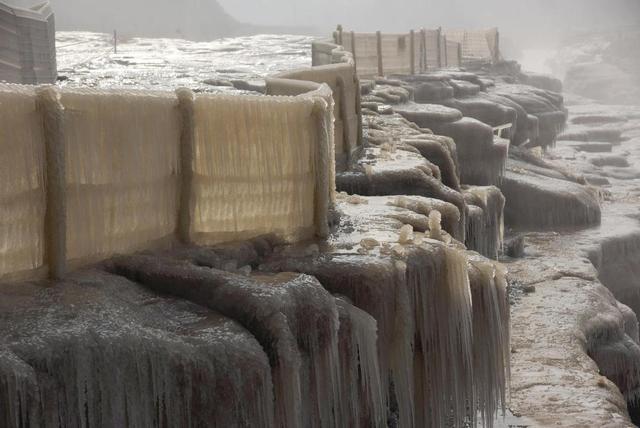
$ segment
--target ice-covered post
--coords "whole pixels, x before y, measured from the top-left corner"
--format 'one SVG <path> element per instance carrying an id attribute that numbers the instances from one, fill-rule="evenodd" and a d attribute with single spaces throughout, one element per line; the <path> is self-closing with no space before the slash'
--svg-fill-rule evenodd
<path id="1" fill-rule="evenodd" d="M 442 39 L 442 28 L 438 26 L 437 33 L 437 60 L 438 68 L 442 68 L 442 53 L 441 49 L 442 47 L 441 43 Z"/>
<path id="2" fill-rule="evenodd" d="M 356 47 L 356 43 L 355 32 L 353 31 L 350 32 L 351 38 L 351 50 L 353 58 L 354 63 L 354 67 L 357 69 Z"/>
<path id="3" fill-rule="evenodd" d="M 494 56 L 494 63 L 498 62 L 500 58 L 500 41 L 499 43 L 500 38 L 500 34 L 498 30 L 496 29 L 495 39 Z"/>
<path id="4" fill-rule="evenodd" d="M 448 51 L 447 40 L 446 35 L 444 35 L 442 40 L 443 40 L 444 53 L 445 63 L 445 67 L 447 67 L 449 66 L 448 57 Z"/>
<path id="5" fill-rule="evenodd" d="M 358 134 L 357 135 L 357 147 L 361 147 L 363 144 L 363 123 L 362 108 L 361 104 L 362 104 L 360 84 L 360 80 L 356 73 L 354 77 L 355 81 L 356 97 L 356 109 L 358 122 L 357 127 Z"/>
<path id="6" fill-rule="evenodd" d="M 420 35 L 421 51 L 421 63 L 420 68 L 421 72 L 427 71 L 428 67 L 427 57 L 426 38 L 426 31 L 424 28 L 420 30 L 421 36 Z"/>
<path id="7" fill-rule="evenodd" d="M 115 29 L 113 32 L 113 38 L 114 50 L 114 54 L 117 54 L 117 32 Z"/>
<path id="8" fill-rule="evenodd" d="M 458 67 L 462 67 L 462 43 L 458 43 L 457 46 Z"/>
<path id="9" fill-rule="evenodd" d="M 194 152 L 195 140 L 194 123 L 195 98 L 194 94 L 189 88 L 178 88 L 176 92 L 181 119 L 181 128 L 179 153 L 180 159 L 180 179 L 178 220 L 177 231 L 178 239 L 183 243 L 188 244 L 192 242 L 191 235 L 191 228 L 194 208 L 193 191 L 193 172 Z"/>
<path id="10" fill-rule="evenodd" d="M 330 142 L 330 129 L 333 125 L 330 111 L 327 111 L 330 107 L 327 101 L 320 97 L 316 97 L 313 101 L 312 115 L 316 126 L 317 140 L 315 159 L 316 174 L 315 207 L 315 232 L 317 237 L 324 238 L 329 235 L 329 229 L 328 214 L 331 196 L 330 192 L 334 191 L 329 186 L 331 179 L 329 176 L 334 169 L 330 166 L 329 162 L 335 162 L 335 159 L 331 159 L 329 146 Z"/>
<path id="11" fill-rule="evenodd" d="M 342 46 L 343 44 L 343 29 L 342 25 L 339 24 L 337 27 L 337 44 Z"/>
<path id="12" fill-rule="evenodd" d="M 411 75 L 414 75 L 416 71 L 415 62 L 415 32 L 414 30 L 410 30 L 410 71 Z"/>
<path id="13" fill-rule="evenodd" d="M 383 66 L 382 49 L 382 38 L 381 33 L 382 32 L 378 31 L 376 32 L 377 50 L 378 74 L 380 76 L 384 76 Z"/>
<path id="14" fill-rule="evenodd" d="M 66 272 L 66 223 L 67 219 L 66 204 L 66 164 L 64 126 L 64 108 L 60 101 L 60 93 L 53 85 L 37 88 L 37 105 L 43 121 L 45 148 L 46 207 L 44 228 L 45 236 L 45 258 L 49 271 L 49 278 L 54 279 L 60 279 Z"/>
<path id="15" fill-rule="evenodd" d="M 338 89 L 339 99 L 340 119 L 343 124 L 343 140 L 347 148 L 347 154 L 348 162 L 351 162 L 351 155 L 357 144 L 357 142 L 352 141 L 351 136 L 349 120 L 349 113 L 347 107 L 348 106 L 347 99 L 347 92 L 346 83 L 342 75 L 337 77 L 336 85 Z"/>

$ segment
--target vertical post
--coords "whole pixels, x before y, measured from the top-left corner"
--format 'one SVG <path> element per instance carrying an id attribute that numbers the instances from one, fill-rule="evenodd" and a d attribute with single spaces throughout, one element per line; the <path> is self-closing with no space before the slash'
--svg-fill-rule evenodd
<path id="1" fill-rule="evenodd" d="M 500 52 L 500 34 L 498 30 L 496 30 L 495 46 L 494 57 L 494 63 L 495 63 L 499 62 L 501 57 Z"/>
<path id="2" fill-rule="evenodd" d="M 447 35 L 443 36 L 444 58 L 445 67 L 449 67 L 448 52 L 447 40 L 446 36 Z"/>
<path id="3" fill-rule="evenodd" d="M 355 125 L 349 122 L 349 114 L 348 110 L 346 82 L 342 76 L 339 75 L 336 82 L 339 96 L 339 100 L 338 108 L 340 109 L 340 113 L 339 117 L 343 124 L 343 133 L 342 137 L 344 145 L 347 149 L 347 157 L 349 164 L 351 161 L 351 154 L 356 143 L 351 138 L 351 129 Z"/>
<path id="4" fill-rule="evenodd" d="M 382 49 L 382 39 L 381 32 L 377 30 L 376 34 L 377 46 L 378 73 L 379 76 L 384 76 L 383 66 Z"/>
<path id="5" fill-rule="evenodd" d="M 442 46 L 441 42 L 442 40 L 442 29 L 440 26 L 437 30 L 437 60 L 438 68 L 442 68 L 442 50 L 441 52 Z"/>
<path id="6" fill-rule="evenodd" d="M 332 116 L 326 101 L 318 97 L 314 101 L 312 113 L 314 119 L 316 123 L 317 130 L 316 134 L 318 138 L 317 146 L 317 150 L 315 154 L 316 176 L 316 186 L 314 198 L 315 204 L 315 232 L 317 237 L 326 238 L 329 234 L 329 207 L 332 202 L 335 188 L 335 173 L 331 164 L 335 162 L 335 159 L 331 159 L 332 148 L 330 147 L 331 141 L 330 133 L 333 126 Z"/>
<path id="7" fill-rule="evenodd" d="M 424 28 L 420 30 L 421 35 L 420 39 L 421 45 L 421 72 L 427 71 L 428 69 L 427 47 L 426 46 L 426 31 Z"/>
<path id="8" fill-rule="evenodd" d="M 337 44 L 342 46 L 343 44 L 343 29 L 342 25 L 338 25 L 337 28 L 337 38 L 338 42 Z"/>
<path id="9" fill-rule="evenodd" d="M 462 67 L 462 44 L 460 43 L 457 44 L 457 48 L 458 66 L 461 67 Z"/>
<path id="10" fill-rule="evenodd" d="M 66 189 L 66 164 L 64 126 L 64 108 L 60 101 L 60 94 L 54 86 L 46 86 L 37 89 L 37 101 L 38 109 L 42 117 L 44 130 L 46 170 L 45 174 L 46 182 L 46 205 L 44 229 L 45 233 L 45 256 L 49 271 L 49 279 L 60 279 L 66 272 L 66 230 L 67 224 Z"/>
<path id="11" fill-rule="evenodd" d="M 191 90 L 186 88 L 180 88 L 175 91 L 178 99 L 178 105 L 181 115 L 181 129 L 179 155 L 180 157 L 180 172 L 179 205 L 177 232 L 178 238 L 182 243 L 187 244 L 192 243 L 191 230 L 194 206 L 193 193 L 193 169 L 195 138 L 194 125 L 195 96 Z"/>
<path id="12" fill-rule="evenodd" d="M 114 54 L 117 54 L 117 33 L 115 29 L 113 32 L 113 38 L 114 50 Z"/>
<path id="13" fill-rule="evenodd" d="M 356 39 L 355 32 L 353 31 L 350 32 L 351 40 L 351 50 L 353 57 L 354 62 L 354 66 L 356 69 L 357 71 L 357 63 L 356 44 Z"/>
<path id="14" fill-rule="evenodd" d="M 415 55 L 415 32 L 414 30 L 410 30 L 410 72 L 411 76 L 416 74 Z"/>
<path id="15" fill-rule="evenodd" d="M 363 126 L 362 105 L 361 107 L 362 101 L 362 96 L 359 77 L 355 74 L 356 100 L 356 111 L 358 119 L 357 129 L 358 133 L 357 138 L 357 148 L 360 148 L 364 144 L 363 139 Z"/>

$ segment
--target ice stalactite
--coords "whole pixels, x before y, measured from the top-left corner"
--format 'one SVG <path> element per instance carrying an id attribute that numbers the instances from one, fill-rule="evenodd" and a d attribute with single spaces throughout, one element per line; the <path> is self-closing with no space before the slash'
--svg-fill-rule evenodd
<path id="1" fill-rule="evenodd" d="M 416 426 L 444 426 L 452 423 L 456 427 L 462 427 L 468 418 L 475 419 L 475 415 L 469 415 L 468 406 L 475 402 L 473 385 L 472 350 L 472 322 L 471 299 L 467 266 L 467 259 L 464 253 L 455 249 L 433 243 L 410 252 L 407 261 L 406 279 L 409 290 L 415 321 L 416 336 L 415 353 L 416 362 L 421 369 L 415 379 L 416 399 Z"/>
<path id="2" fill-rule="evenodd" d="M 353 427 L 380 427 L 386 425 L 387 407 L 385 399 L 386 393 L 382 388 L 381 375 L 377 347 L 377 323 L 370 315 L 352 305 L 346 297 L 336 296 L 336 302 L 340 317 L 339 345 L 341 380 L 341 396 L 344 404 L 348 409 L 343 413 L 350 418 L 341 422 L 344 426 Z"/>
<path id="3" fill-rule="evenodd" d="M 477 255 L 471 255 L 469 266 L 470 283 L 473 303 L 473 341 L 474 383 L 476 403 L 484 428 L 492 428 L 497 410 L 501 408 L 503 415 L 507 404 L 506 390 L 510 379 L 510 310 L 505 269 L 500 265 L 485 259 Z"/>
<path id="4" fill-rule="evenodd" d="M 191 427 L 202 426 L 273 426 L 273 400 L 271 376 L 268 358 L 256 340 L 237 323 L 216 313 L 186 302 L 159 297 L 123 278 L 95 271 L 88 271 L 72 275 L 53 290 L 25 284 L 8 289 L 1 304 L 4 321 L 0 326 L 0 420 L 2 426 L 26 428 L 62 426 L 86 427 L 101 426 L 126 427 L 177 426 Z"/>
<path id="5" fill-rule="evenodd" d="M 503 211 L 505 204 L 505 198 L 497 187 L 466 187 L 463 192 L 469 208 L 466 237 L 465 243 L 468 248 L 492 259 L 497 259 L 502 246 L 504 234 L 504 226 Z"/>
<path id="6" fill-rule="evenodd" d="M 290 427 L 297 426 L 321 427 L 338 426 L 346 419 L 343 412 L 340 391 L 338 351 L 338 313 L 334 298 L 314 279 L 306 275 L 282 275 L 253 278 L 169 259 L 149 256 L 131 256 L 114 260 L 114 271 L 141 283 L 155 291 L 172 294 L 208 307 L 238 321 L 255 335 L 269 356 L 272 363 L 276 405 L 276 424 Z"/>
<path id="7" fill-rule="evenodd" d="M 345 296 L 358 308 L 369 314 L 376 320 L 378 328 L 378 345 L 377 349 L 380 369 L 380 380 L 388 417 L 399 422 L 399 426 L 413 426 L 413 396 L 412 392 L 413 378 L 412 350 L 413 334 L 413 319 L 409 310 L 408 295 L 403 279 L 403 270 L 399 270 L 392 260 L 369 256 L 345 255 L 328 255 L 317 259 L 313 257 L 276 257 L 261 266 L 263 270 L 276 271 L 303 272 L 318 278 L 324 288 L 333 293 Z"/>

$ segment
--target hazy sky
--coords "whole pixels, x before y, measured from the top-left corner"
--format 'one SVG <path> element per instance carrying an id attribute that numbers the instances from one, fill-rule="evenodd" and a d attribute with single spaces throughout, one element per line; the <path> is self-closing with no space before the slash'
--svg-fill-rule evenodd
<path id="1" fill-rule="evenodd" d="M 357 31 L 406 31 L 410 29 L 443 27 L 454 28 L 477 28 L 500 27 L 503 37 L 517 40 L 518 45 L 528 42 L 547 43 L 569 30 L 616 26 L 640 22 L 640 0 L 216 0 L 50 0 L 56 14 L 59 28 L 101 31 L 120 30 L 124 33 L 136 33 L 142 35 L 172 35 L 204 39 L 232 33 L 241 28 L 225 11 L 240 22 L 255 24 L 313 28 L 315 33 L 329 36 L 338 23 Z M 244 27 L 240 32 L 269 32 L 274 31 Z M 36 0 L 8 0 L 14 2 L 33 2 Z"/>

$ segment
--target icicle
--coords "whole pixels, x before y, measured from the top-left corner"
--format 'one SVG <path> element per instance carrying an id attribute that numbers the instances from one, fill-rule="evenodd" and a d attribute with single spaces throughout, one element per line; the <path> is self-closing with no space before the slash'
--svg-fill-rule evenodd
<path id="1" fill-rule="evenodd" d="M 497 410 L 501 407 L 503 415 L 506 408 L 506 390 L 509 383 L 510 373 L 510 309 L 508 301 L 506 278 L 506 271 L 502 266 L 477 256 L 472 256 L 470 263 L 470 280 L 473 303 L 473 333 L 474 387 L 477 407 L 484 427 L 492 428 Z"/>
<path id="2" fill-rule="evenodd" d="M 467 269 L 467 259 L 463 251 L 430 241 L 427 246 L 419 249 L 410 255 L 407 264 L 407 283 L 413 298 L 416 323 L 416 336 L 419 341 L 416 345 L 416 395 L 417 405 L 416 426 L 447 426 L 462 427 L 469 418 L 468 405 L 474 402 L 472 375 L 472 322 L 471 299 Z"/>
<path id="3" fill-rule="evenodd" d="M 350 427 L 381 427 L 386 425 L 386 406 L 385 395 L 382 390 L 381 373 L 378 359 L 377 338 L 377 325 L 375 319 L 365 312 L 353 306 L 346 298 L 338 296 L 336 300 L 340 314 L 340 353 L 341 373 L 340 380 L 342 399 L 345 407 L 344 412 L 346 419 L 339 421 L 341 426 Z"/>

